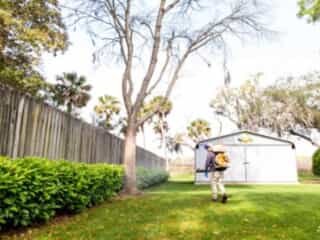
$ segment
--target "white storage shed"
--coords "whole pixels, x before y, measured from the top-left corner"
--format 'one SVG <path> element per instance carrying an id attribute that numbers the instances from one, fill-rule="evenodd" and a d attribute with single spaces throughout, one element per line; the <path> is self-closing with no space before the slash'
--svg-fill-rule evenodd
<path id="1" fill-rule="evenodd" d="M 206 178 L 204 173 L 207 150 L 203 147 L 207 144 L 215 145 L 220 144 L 225 145 L 231 161 L 230 167 L 225 172 L 225 177 L 224 179 L 226 183 L 246 183 L 279 184 L 294 184 L 298 183 L 296 156 L 295 153 L 295 146 L 292 142 L 278 138 L 268 136 L 248 131 L 242 131 L 202 141 L 198 143 L 195 152 L 195 184 L 208 183 L 210 178 Z"/>

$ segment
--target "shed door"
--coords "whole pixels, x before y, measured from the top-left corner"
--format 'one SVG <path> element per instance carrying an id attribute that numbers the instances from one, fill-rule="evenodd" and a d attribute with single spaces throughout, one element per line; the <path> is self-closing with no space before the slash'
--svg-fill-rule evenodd
<path id="1" fill-rule="evenodd" d="M 246 171 L 245 176 L 246 182 L 252 182 L 267 181 L 268 176 L 267 169 L 269 164 L 268 161 L 270 156 L 268 152 L 268 147 L 264 146 L 265 147 L 246 147 L 246 152 L 245 169 Z"/>
<path id="2" fill-rule="evenodd" d="M 265 146 L 261 147 L 247 147 L 247 153 L 246 176 L 246 182 L 284 182 L 293 180 L 291 172 L 295 173 L 294 172 L 294 165 L 292 162 L 292 151 L 290 147 L 284 146 Z"/>

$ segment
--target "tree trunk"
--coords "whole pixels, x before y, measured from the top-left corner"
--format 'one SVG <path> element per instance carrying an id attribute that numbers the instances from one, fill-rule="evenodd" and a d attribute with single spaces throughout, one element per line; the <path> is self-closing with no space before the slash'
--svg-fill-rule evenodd
<path id="1" fill-rule="evenodd" d="M 161 149 L 164 155 L 164 156 L 166 163 L 166 171 L 169 171 L 169 159 L 167 149 L 167 130 L 164 125 L 165 123 L 165 115 L 162 113 L 160 116 L 160 125 L 161 143 Z"/>
<path id="2" fill-rule="evenodd" d="M 169 171 L 169 159 L 167 149 L 167 143 L 165 135 L 164 134 L 162 148 L 162 152 L 163 152 L 166 163 L 166 171 Z"/>
<path id="3" fill-rule="evenodd" d="M 124 192 L 128 194 L 136 194 L 139 192 L 137 188 L 136 179 L 136 128 L 133 124 L 129 123 L 127 128 L 126 133 L 124 144 L 123 155 L 123 161 L 125 172 Z"/>
<path id="4" fill-rule="evenodd" d="M 73 103 L 69 102 L 67 104 L 67 113 L 71 114 L 72 112 L 72 104 Z"/>
<path id="5" fill-rule="evenodd" d="M 162 113 L 161 112 L 159 117 L 160 127 L 160 134 L 161 142 L 160 144 L 161 148 L 167 147 L 165 146 L 166 144 L 165 140 L 166 134 L 166 130 L 167 132 L 165 125 L 166 124 L 165 119 L 165 115 Z"/>
<path id="6" fill-rule="evenodd" d="M 143 138 L 143 145 L 145 149 L 146 147 L 146 138 L 144 126 L 141 126 L 141 130 Z"/>

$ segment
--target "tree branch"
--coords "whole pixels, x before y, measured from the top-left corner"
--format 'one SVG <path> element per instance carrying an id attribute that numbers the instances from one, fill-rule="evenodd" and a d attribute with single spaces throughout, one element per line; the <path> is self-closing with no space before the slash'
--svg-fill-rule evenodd
<path id="1" fill-rule="evenodd" d="M 165 12 L 165 6 L 166 0 L 161 0 L 160 5 L 158 10 L 158 14 L 157 19 L 155 24 L 154 37 L 154 42 L 150 60 L 148 68 L 137 97 L 135 102 L 133 111 L 134 111 L 136 115 L 141 106 L 146 95 L 147 90 L 157 64 L 158 60 L 158 56 L 160 47 L 161 39 L 161 35 L 162 23 Z"/>
<path id="2" fill-rule="evenodd" d="M 175 1 L 168 5 L 165 9 L 165 13 L 169 12 L 169 11 L 175 7 L 181 0 L 175 0 Z"/>
<path id="3" fill-rule="evenodd" d="M 143 124 L 152 117 L 155 113 L 159 111 L 161 107 L 170 96 L 172 92 L 174 86 L 179 77 L 179 74 L 182 68 L 190 53 L 191 53 L 189 48 L 185 53 L 182 58 L 179 62 L 176 68 L 169 84 L 165 93 L 163 101 L 159 102 L 159 104 L 155 107 L 153 111 L 152 111 L 148 114 L 142 118 L 138 121 L 138 125 L 142 125 Z"/>
<path id="4" fill-rule="evenodd" d="M 168 66 L 170 61 L 171 52 L 172 48 L 172 39 L 169 39 L 168 41 L 168 45 L 166 49 L 166 58 L 163 66 L 161 70 L 158 78 L 156 82 L 151 86 L 146 95 L 150 95 L 154 89 L 158 86 L 161 81 L 162 80 Z"/>

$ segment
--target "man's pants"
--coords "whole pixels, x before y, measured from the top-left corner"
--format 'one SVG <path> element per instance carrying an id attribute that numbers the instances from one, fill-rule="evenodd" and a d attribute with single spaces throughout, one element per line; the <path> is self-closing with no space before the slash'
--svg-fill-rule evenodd
<path id="1" fill-rule="evenodd" d="M 211 173 L 211 181 L 212 197 L 213 199 L 217 199 L 218 197 L 218 189 L 219 189 L 222 195 L 226 193 L 223 182 L 223 172 L 220 172 L 216 171 Z"/>

